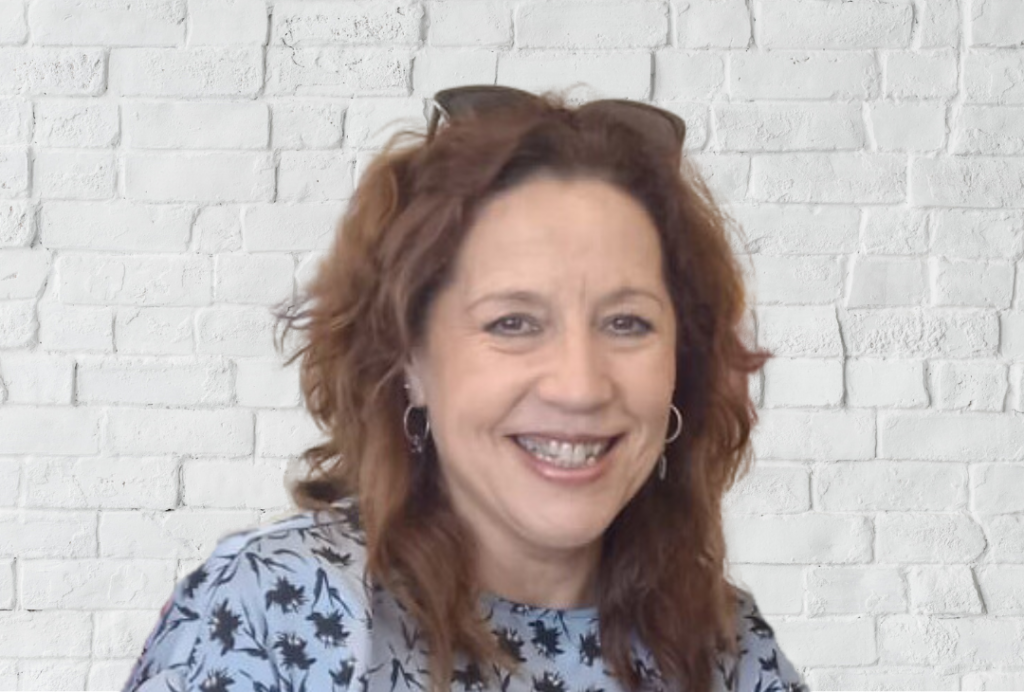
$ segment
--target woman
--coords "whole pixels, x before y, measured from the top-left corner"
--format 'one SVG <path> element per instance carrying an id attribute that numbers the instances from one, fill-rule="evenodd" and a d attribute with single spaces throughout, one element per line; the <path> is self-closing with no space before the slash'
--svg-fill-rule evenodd
<path id="1" fill-rule="evenodd" d="M 223 540 L 206 564 L 179 584 L 127 685 L 126 690 L 476 690 L 803 689 L 750 597 L 725 581 L 720 499 L 747 458 L 754 413 L 745 384 L 767 355 L 748 351 L 737 333 L 745 305 L 739 270 L 727 244 L 723 219 L 697 175 L 680 159 L 685 126 L 674 114 L 627 101 L 599 101 L 573 110 L 561 99 L 492 86 L 441 91 L 427 134 L 398 133 L 367 170 L 302 309 L 285 315 L 286 327 L 300 330 L 302 384 L 307 406 L 329 439 L 305 453 L 312 472 L 294 491 L 304 514 Z"/>

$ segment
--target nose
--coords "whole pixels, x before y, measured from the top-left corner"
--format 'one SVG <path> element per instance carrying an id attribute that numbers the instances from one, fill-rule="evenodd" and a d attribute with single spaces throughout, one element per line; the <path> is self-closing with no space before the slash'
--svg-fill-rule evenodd
<path id="1" fill-rule="evenodd" d="M 610 374 L 606 355 L 602 350 L 598 337 L 589 329 L 582 327 L 562 330 L 558 338 L 552 341 L 543 377 L 538 388 L 540 397 L 550 403 L 566 409 L 584 411 L 600 408 L 611 400 L 614 394 L 614 384 Z"/>

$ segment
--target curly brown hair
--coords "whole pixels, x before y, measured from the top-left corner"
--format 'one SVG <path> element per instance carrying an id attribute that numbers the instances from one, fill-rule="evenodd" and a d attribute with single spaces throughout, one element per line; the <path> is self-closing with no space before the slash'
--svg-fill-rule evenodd
<path id="1" fill-rule="evenodd" d="M 447 689 L 458 653 L 480 663 L 511 666 L 476 611 L 480 588 L 472 571 L 472 535 L 448 503 L 432 445 L 419 457 L 410 451 L 403 429 L 403 367 L 423 335 L 429 305 L 444 284 L 477 210 L 491 197 L 539 173 L 564 179 L 597 178 L 614 184 L 638 200 L 654 219 L 663 251 L 664 276 L 678 321 L 674 401 L 686 422 L 683 435 L 667 448 L 667 479 L 648 481 L 604 533 L 598 581 L 601 646 L 612 673 L 632 692 L 641 681 L 632 664 L 631 641 L 636 636 L 653 654 L 663 678 L 695 691 L 710 687 L 714 656 L 735 650 L 735 594 L 726 579 L 721 507 L 723 494 L 750 462 L 750 432 L 757 416 L 747 388 L 748 375 L 761 367 L 769 354 L 745 346 L 741 327 L 746 309 L 741 270 L 726 238 L 730 225 L 690 162 L 654 149 L 643 135 L 601 113 L 580 112 L 557 93 L 547 92 L 535 101 L 485 116 L 457 118 L 429 140 L 422 131 L 398 130 L 368 166 L 339 225 L 336 239 L 301 302 L 281 315 L 285 331 L 298 330 L 301 344 L 289 362 L 301 357 L 301 383 L 306 405 L 328 440 L 305 451 L 309 475 L 292 489 L 298 505 L 320 509 L 343 497 L 356 496 L 366 534 L 369 576 L 392 592 L 420 623 L 429 644 L 431 681 L 436 690 Z"/>

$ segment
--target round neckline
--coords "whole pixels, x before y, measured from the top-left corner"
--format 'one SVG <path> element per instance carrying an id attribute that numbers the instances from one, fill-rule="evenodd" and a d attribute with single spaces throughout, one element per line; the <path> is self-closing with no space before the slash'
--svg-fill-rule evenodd
<path id="1" fill-rule="evenodd" d="M 564 608 L 531 604 L 514 601 L 494 593 L 485 591 L 481 593 L 480 602 L 500 610 L 516 614 L 524 613 L 535 614 L 539 617 L 561 617 L 571 619 L 596 619 L 598 615 L 597 606 L 584 606 Z"/>

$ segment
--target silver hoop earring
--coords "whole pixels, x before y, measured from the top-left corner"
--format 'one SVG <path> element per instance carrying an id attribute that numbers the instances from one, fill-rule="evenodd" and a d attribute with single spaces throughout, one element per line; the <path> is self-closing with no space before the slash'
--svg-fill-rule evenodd
<path id="1" fill-rule="evenodd" d="M 414 453 L 418 454 L 422 454 L 426 446 L 427 440 L 430 434 L 430 424 L 425 407 L 423 407 L 424 425 L 424 429 L 422 433 L 415 433 L 410 430 L 410 422 L 411 414 L 417 407 L 410 405 L 405 408 L 403 416 L 403 429 Z"/>
<path id="2" fill-rule="evenodd" d="M 674 414 L 677 423 L 675 431 L 666 439 L 666 444 L 669 444 L 675 441 L 681 435 L 683 428 L 683 419 L 681 413 L 674 403 L 670 405 L 670 413 Z"/>

